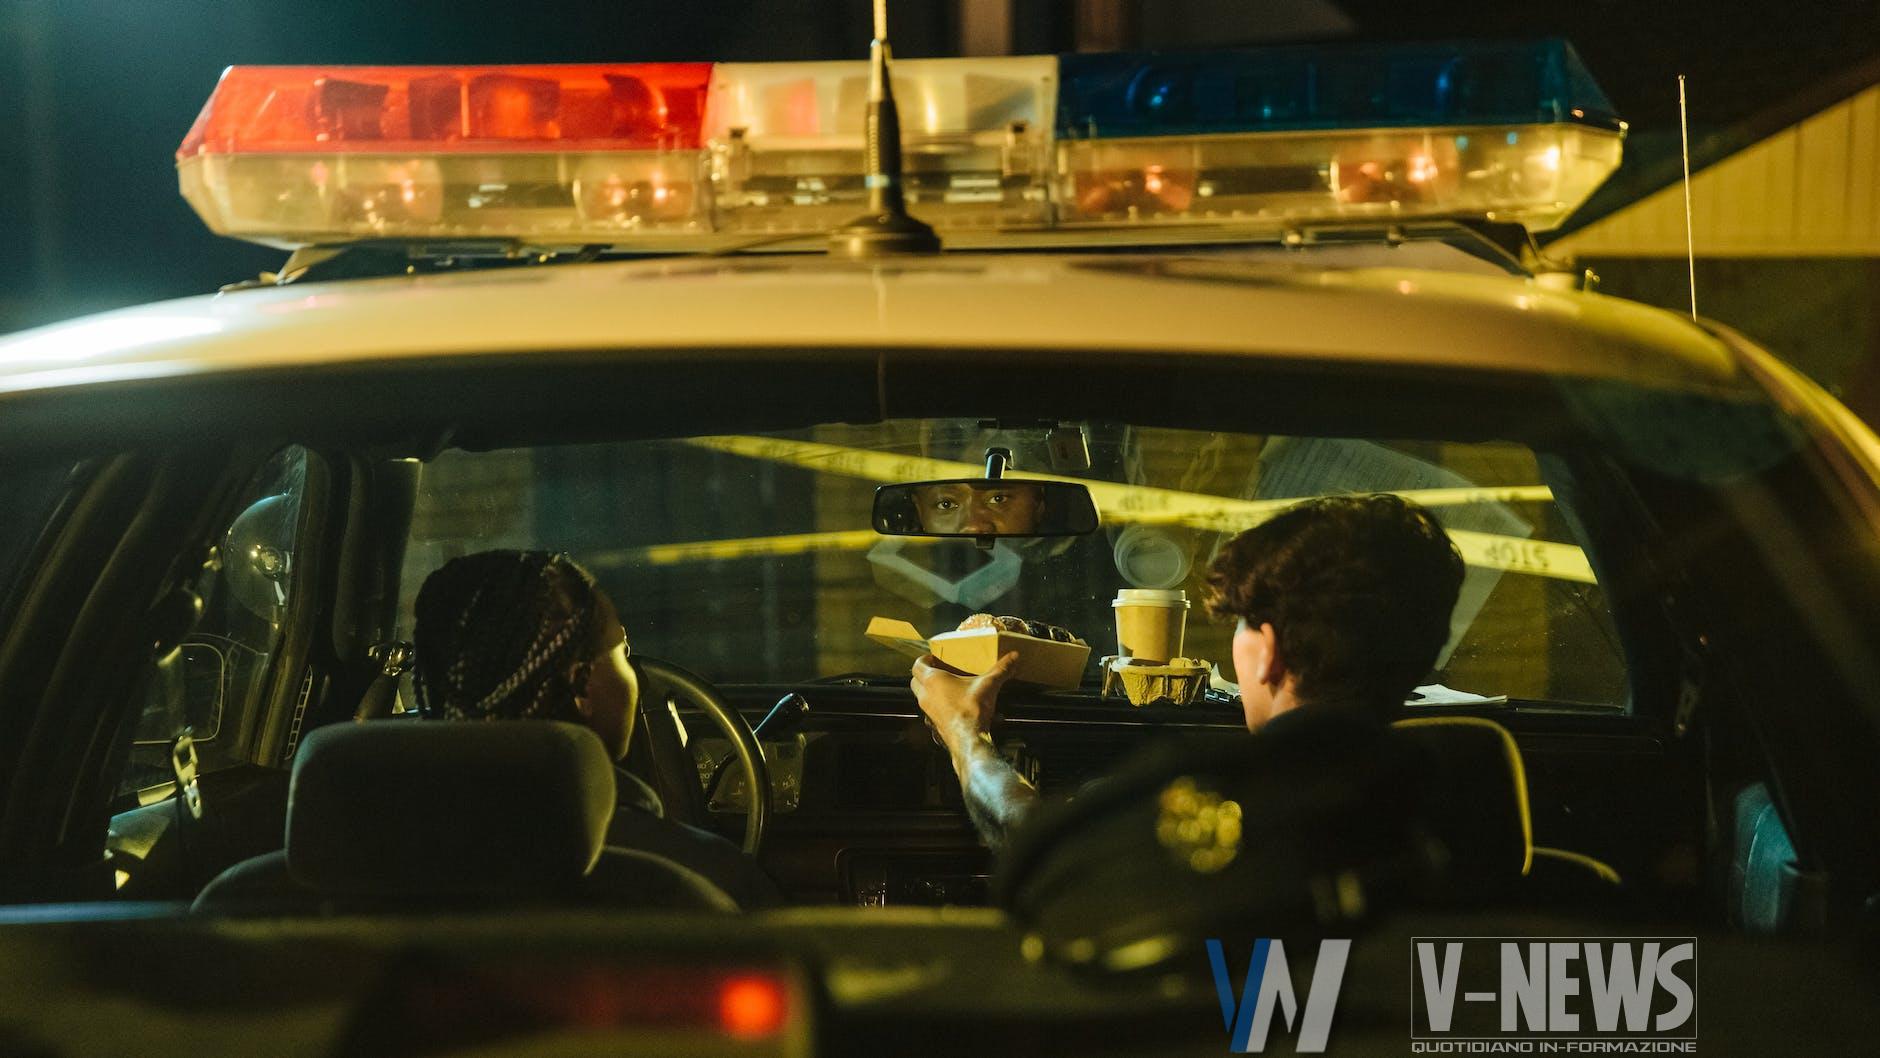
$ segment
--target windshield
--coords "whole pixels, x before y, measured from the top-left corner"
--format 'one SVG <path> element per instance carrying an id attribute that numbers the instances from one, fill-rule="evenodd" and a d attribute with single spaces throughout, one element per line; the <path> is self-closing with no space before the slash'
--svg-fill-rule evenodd
<path id="1" fill-rule="evenodd" d="M 905 620 L 926 636 L 953 629 L 975 612 L 1017 616 L 1066 628 L 1092 645 L 1084 683 L 1097 686 L 1099 658 L 1117 652 L 1113 602 L 1120 588 L 1180 588 L 1190 601 L 1183 654 L 1213 663 L 1231 681 L 1230 629 L 1206 618 L 1205 573 L 1212 557 L 1227 538 L 1301 498 L 1336 493 L 1394 490 L 1431 506 L 1462 550 L 1469 569 L 1446 646 L 1427 682 L 1434 687 L 1520 701 L 1625 708 L 1626 674 L 1610 616 L 1571 517 L 1546 488 L 1535 452 L 1513 443 L 1404 443 L 1172 430 L 1119 423 L 999 424 L 962 420 L 904 420 L 862 426 L 837 424 L 783 433 L 443 454 L 425 467 L 403 579 L 404 621 L 424 576 L 455 555 L 491 548 L 563 549 L 592 570 L 619 606 L 635 651 L 678 662 L 722 683 L 796 683 L 854 673 L 906 678 L 908 660 L 862 634 L 873 616 Z M 988 550 L 970 541 L 878 536 L 869 526 L 874 488 L 889 482 L 979 475 L 993 445 L 1012 450 L 1014 471 L 1089 482 L 1103 521 L 1097 533 L 1071 538 L 1003 540 Z"/>

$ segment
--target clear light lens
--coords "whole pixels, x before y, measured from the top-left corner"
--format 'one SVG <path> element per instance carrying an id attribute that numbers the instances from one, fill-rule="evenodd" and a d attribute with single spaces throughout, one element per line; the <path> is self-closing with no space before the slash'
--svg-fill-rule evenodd
<path id="1" fill-rule="evenodd" d="M 1061 224 L 1166 223 L 1227 223 L 1263 225 L 1402 217 L 1481 216 L 1544 230 L 1558 226 L 1618 166 L 1620 135 L 1573 124 L 1455 129 L 1392 129 L 1343 133 L 1313 132 L 1072 141 L 1059 143 Z"/>
<path id="2" fill-rule="evenodd" d="M 820 231 L 852 220 L 866 205 L 862 152 L 869 73 L 865 61 L 779 64 L 720 64 L 714 74 L 704 135 L 713 146 L 720 229 L 749 232 Z M 1056 58 L 1047 56 L 948 60 L 900 60 L 893 65 L 893 87 L 903 134 L 904 185 L 911 212 L 939 228 L 1039 225 L 1048 220 L 1049 134 L 1055 106 Z"/>
<path id="3" fill-rule="evenodd" d="M 709 192 L 699 151 L 616 153 L 382 155 L 355 153 L 283 156 L 207 155 L 187 159 L 178 167 L 183 194 L 216 232 L 287 247 L 371 239 L 514 241 L 536 246 L 605 244 L 639 232 L 700 233 L 708 231 Z"/>

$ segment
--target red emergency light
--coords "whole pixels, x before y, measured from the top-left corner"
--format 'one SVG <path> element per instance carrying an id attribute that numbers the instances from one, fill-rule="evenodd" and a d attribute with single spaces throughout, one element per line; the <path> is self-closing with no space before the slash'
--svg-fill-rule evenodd
<path id="1" fill-rule="evenodd" d="M 434 67 L 233 67 L 225 73 L 179 149 L 178 161 L 201 154 L 383 152 L 698 149 L 711 63 L 660 63 L 654 64 Z"/>
<path id="2" fill-rule="evenodd" d="M 235 67 L 226 72 L 177 153 L 183 194 L 217 232 L 289 246 L 362 240 L 487 240 L 586 244 L 653 232 L 692 232 L 707 226 L 709 202 L 701 134 L 712 63 L 438 67 Z"/>

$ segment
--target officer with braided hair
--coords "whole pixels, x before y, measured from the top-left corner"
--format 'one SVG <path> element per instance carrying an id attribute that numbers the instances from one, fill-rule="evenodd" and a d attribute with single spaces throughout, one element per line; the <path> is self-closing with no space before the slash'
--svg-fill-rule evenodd
<path id="1" fill-rule="evenodd" d="M 581 724 L 594 732 L 616 762 L 625 755 L 638 710 L 639 685 L 628 658 L 626 633 L 614 605 L 588 572 L 564 554 L 535 551 L 487 551 L 455 558 L 428 576 L 415 601 L 416 685 L 420 710 L 426 717 L 454 721 L 543 719 Z M 781 902 L 775 884 L 738 847 L 716 834 L 665 819 L 658 795 L 639 778 L 616 766 L 618 801 L 607 844 L 657 854 L 700 873 L 746 908 Z"/>

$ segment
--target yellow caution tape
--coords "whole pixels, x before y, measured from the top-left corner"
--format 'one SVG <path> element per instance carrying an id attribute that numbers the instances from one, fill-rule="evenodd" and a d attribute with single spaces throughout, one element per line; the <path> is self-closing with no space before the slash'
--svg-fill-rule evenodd
<path id="1" fill-rule="evenodd" d="M 1106 522 L 1177 526 L 1223 532 L 1238 532 L 1299 503 L 1299 499 L 1245 500 L 1139 485 L 1017 472 L 1012 477 L 1071 482 L 1087 486 Z M 890 482 L 983 476 L 982 465 L 820 443 L 745 436 L 693 438 L 694 445 L 744 457 L 879 482 Z M 1576 546 L 1466 530 L 1447 531 L 1467 565 L 1585 583 L 1597 582 L 1583 550 Z M 880 537 L 871 530 L 842 531 L 664 545 L 633 551 L 635 558 L 652 564 L 837 550 L 866 549 Z M 1430 507 L 1552 501 L 1551 489 L 1538 486 L 1468 487 L 1393 491 L 1394 495 Z"/>
<path id="2" fill-rule="evenodd" d="M 837 551 L 865 551 L 883 538 L 872 530 L 841 531 L 699 541 L 658 545 L 624 550 L 601 557 L 598 565 L 668 565 L 705 561 L 719 561 Z M 1596 583 L 1583 552 L 1574 546 L 1461 530 L 1448 531 L 1468 565 L 1585 583 Z"/>
<path id="3" fill-rule="evenodd" d="M 737 539 L 713 540 L 657 545 L 629 550 L 607 558 L 622 560 L 622 564 L 637 563 L 664 565 L 701 561 L 801 554 L 822 551 L 865 550 L 883 538 L 871 529 L 863 529 Z"/>
<path id="4" fill-rule="evenodd" d="M 1467 565 L 1589 584 L 1598 583 L 1583 549 L 1578 546 L 1450 528 L 1447 532 Z"/>

